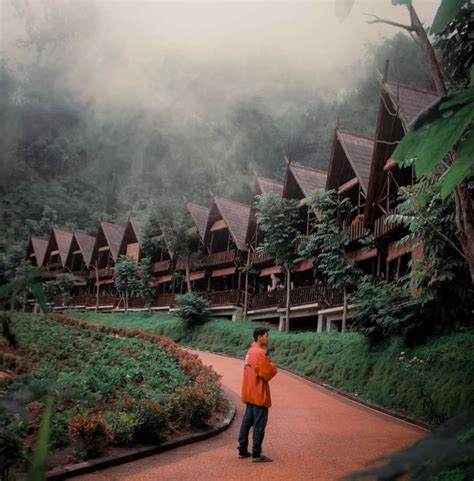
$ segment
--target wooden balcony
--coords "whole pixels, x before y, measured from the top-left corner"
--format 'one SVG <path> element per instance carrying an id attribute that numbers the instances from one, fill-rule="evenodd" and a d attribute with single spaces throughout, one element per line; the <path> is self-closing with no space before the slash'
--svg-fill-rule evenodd
<path id="1" fill-rule="evenodd" d="M 208 301 L 210 306 L 229 305 L 243 305 L 244 301 L 244 295 L 243 291 L 239 290 L 229 290 L 227 291 L 214 292 L 206 293 L 199 293 L 199 295 Z"/>
<path id="2" fill-rule="evenodd" d="M 295 288 L 290 291 L 290 306 L 298 305 L 316 303 L 323 303 L 330 305 L 337 303 L 337 302 L 341 296 L 338 292 L 323 284 L 316 285 Z"/>
<path id="3" fill-rule="evenodd" d="M 173 293 L 164 293 L 166 294 L 162 294 L 158 295 L 157 299 L 153 302 L 153 306 L 157 307 L 172 306 L 176 304 L 176 295 Z"/>
<path id="4" fill-rule="evenodd" d="M 344 226 L 344 230 L 348 236 L 350 241 L 356 241 L 365 237 L 368 235 L 369 231 L 365 226 L 365 224 L 362 220 L 361 222 Z"/>
<path id="5" fill-rule="evenodd" d="M 71 304 L 69 304 L 73 307 L 76 306 L 80 306 L 95 305 L 95 296 L 85 295 L 83 296 L 73 296 L 71 300 Z"/>
<path id="6" fill-rule="evenodd" d="M 77 279 L 85 282 L 86 281 L 88 277 L 88 273 L 86 271 L 82 270 L 80 271 L 72 271 L 71 274 L 75 276 Z"/>
<path id="7" fill-rule="evenodd" d="M 237 250 L 229 250 L 227 251 L 223 251 L 209 254 L 203 257 L 202 262 L 202 266 L 214 266 L 224 264 L 233 263 L 237 258 Z"/>
<path id="8" fill-rule="evenodd" d="M 272 307 L 278 307 L 284 303 L 285 295 L 286 291 L 280 290 L 279 291 L 269 292 L 265 292 L 261 294 L 251 296 L 249 300 L 249 309 L 260 309 Z"/>
<path id="9" fill-rule="evenodd" d="M 135 309 L 144 308 L 145 306 L 145 299 L 141 298 L 130 298 L 128 302 L 128 308 L 137 308 Z"/>
<path id="10" fill-rule="evenodd" d="M 154 263 L 153 270 L 154 273 L 165 272 L 170 270 L 170 260 L 168 259 L 169 260 L 161 261 Z"/>
<path id="11" fill-rule="evenodd" d="M 379 218 L 375 220 L 373 232 L 374 232 L 374 240 L 390 234 L 400 228 L 400 224 L 396 224 L 388 223 L 386 221 L 388 216 L 398 214 L 397 207 L 389 210 L 386 214 Z"/>
<path id="12" fill-rule="evenodd" d="M 114 273 L 114 269 L 110 267 L 109 268 L 105 268 L 99 269 L 98 274 L 99 279 L 110 277 L 113 277 Z M 89 273 L 89 279 L 96 279 L 96 272 L 93 268 Z"/>
<path id="13" fill-rule="evenodd" d="M 264 251 L 263 252 L 259 252 L 255 251 L 257 252 L 251 252 L 250 257 L 250 263 L 256 265 L 265 263 L 273 260 L 273 257 L 272 257 Z"/>

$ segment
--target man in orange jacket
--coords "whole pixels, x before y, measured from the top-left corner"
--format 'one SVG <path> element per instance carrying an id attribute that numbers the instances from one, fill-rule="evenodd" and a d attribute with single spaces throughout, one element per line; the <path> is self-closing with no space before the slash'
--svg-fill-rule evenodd
<path id="1" fill-rule="evenodd" d="M 242 400 L 246 405 L 246 409 L 242 422 L 239 435 L 239 458 L 247 458 L 251 456 L 248 450 L 248 439 L 250 428 L 253 428 L 253 439 L 252 462 L 271 462 L 272 460 L 266 456 L 262 455 L 262 443 L 264 438 L 265 430 L 268 418 L 268 409 L 271 405 L 269 382 L 277 373 L 277 369 L 271 362 L 264 348 L 269 345 L 269 330 L 258 326 L 253 332 L 254 341 L 247 353 L 245 361 L 242 390 Z"/>

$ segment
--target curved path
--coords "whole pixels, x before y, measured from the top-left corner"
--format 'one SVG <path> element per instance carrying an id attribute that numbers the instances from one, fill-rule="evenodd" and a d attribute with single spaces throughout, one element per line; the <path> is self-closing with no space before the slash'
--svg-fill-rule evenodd
<path id="1" fill-rule="evenodd" d="M 237 459 L 237 438 L 243 411 L 239 396 L 240 392 L 243 365 L 241 361 L 218 355 L 198 352 L 204 363 L 212 366 L 222 377 L 222 384 L 226 394 L 237 407 L 236 419 L 228 430 L 211 439 L 122 465 L 75 478 L 82 481 L 192 481 L 196 480 L 209 481 L 299 481 L 334 481 L 351 472 L 363 469 L 374 459 L 407 446 L 423 437 L 425 431 L 354 403 L 289 373 L 281 371 L 271 382 L 273 406 L 270 411 L 263 452 L 274 459 L 273 463 L 254 464 L 248 459 Z"/>

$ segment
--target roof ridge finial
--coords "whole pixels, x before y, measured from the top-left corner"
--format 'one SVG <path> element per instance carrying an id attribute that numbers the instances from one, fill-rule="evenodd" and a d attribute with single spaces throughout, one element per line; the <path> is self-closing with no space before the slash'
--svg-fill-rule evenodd
<path id="1" fill-rule="evenodd" d="M 284 158 L 287 165 L 290 165 L 291 163 L 292 162 L 288 159 L 287 155 L 284 155 Z"/>

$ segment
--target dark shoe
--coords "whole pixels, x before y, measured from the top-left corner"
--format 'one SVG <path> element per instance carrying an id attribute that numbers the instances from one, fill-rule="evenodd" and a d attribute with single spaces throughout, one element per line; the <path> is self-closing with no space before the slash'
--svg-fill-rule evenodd
<path id="1" fill-rule="evenodd" d="M 241 454 L 238 455 L 239 459 L 244 459 L 250 457 L 251 455 L 248 451 L 247 453 Z"/>
<path id="2" fill-rule="evenodd" d="M 252 458 L 252 462 L 270 462 L 274 461 L 270 458 L 264 455 L 259 455 L 261 456 Z"/>

